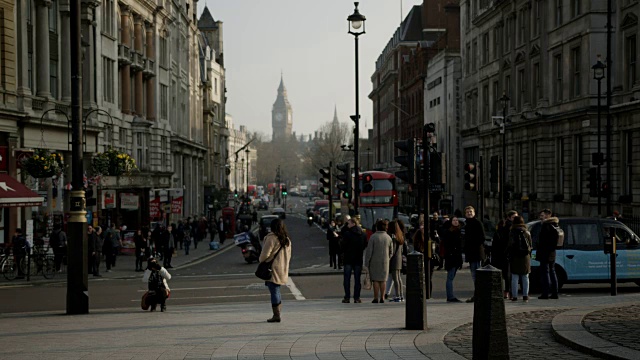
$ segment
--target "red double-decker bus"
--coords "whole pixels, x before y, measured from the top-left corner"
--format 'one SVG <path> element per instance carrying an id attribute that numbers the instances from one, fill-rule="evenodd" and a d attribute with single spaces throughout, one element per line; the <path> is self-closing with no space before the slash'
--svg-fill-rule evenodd
<path id="1" fill-rule="evenodd" d="M 395 175 L 386 172 L 374 171 L 368 171 L 360 174 L 360 205 L 359 210 L 362 225 L 367 231 L 368 237 L 374 229 L 376 219 L 386 219 L 391 220 L 397 217 L 398 211 L 398 197 L 395 178 L 396 179 Z"/>

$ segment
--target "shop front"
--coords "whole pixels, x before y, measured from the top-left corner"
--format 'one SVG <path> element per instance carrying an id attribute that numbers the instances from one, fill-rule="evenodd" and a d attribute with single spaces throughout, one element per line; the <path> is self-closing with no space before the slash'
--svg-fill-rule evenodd
<path id="1" fill-rule="evenodd" d="M 7 173 L 0 173 L 0 243 L 5 244 L 11 242 L 11 238 L 15 229 L 13 224 L 17 223 L 17 219 L 11 219 L 17 216 L 16 208 L 40 206 L 44 203 L 44 198 L 25 186 Z"/>

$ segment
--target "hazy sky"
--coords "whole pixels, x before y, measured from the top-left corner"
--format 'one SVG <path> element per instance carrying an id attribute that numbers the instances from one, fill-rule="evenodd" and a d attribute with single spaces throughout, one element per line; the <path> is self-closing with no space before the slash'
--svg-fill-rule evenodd
<path id="1" fill-rule="evenodd" d="M 198 17 L 206 4 L 215 19 L 223 21 L 224 50 L 228 93 L 227 112 L 233 116 L 235 125 L 246 125 L 250 131 L 257 131 L 271 135 L 271 109 L 276 98 L 282 70 L 289 100 L 293 109 L 293 132 L 307 134 L 312 133 L 323 123 L 333 119 L 335 105 L 340 121 L 346 122 L 355 111 L 355 54 L 354 37 L 347 33 L 348 25 L 346 19 L 354 10 L 354 2 L 346 0 L 199 0 Z M 366 33 L 359 38 L 359 56 L 361 136 L 367 137 L 366 128 L 372 128 L 372 102 L 367 98 L 372 88 L 370 79 L 375 69 L 375 62 L 401 21 L 401 8 L 403 18 L 413 6 L 420 4 L 422 0 L 362 0 L 359 5 L 360 13 L 366 16 Z"/>

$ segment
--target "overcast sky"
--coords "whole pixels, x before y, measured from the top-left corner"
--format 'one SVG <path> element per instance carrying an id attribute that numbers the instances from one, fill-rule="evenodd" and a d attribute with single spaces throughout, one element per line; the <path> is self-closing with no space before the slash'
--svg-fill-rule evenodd
<path id="1" fill-rule="evenodd" d="M 271 135 L 271 109 L 276 98 L 282 70 L 289 100 L 293 109 L 293 132 L 307 134 L 312 133 L 323 123 L 333 119 L 335 105 L 340 121 L 346 122 L 355 111 L 355 54 L 354 37 L 347 33 L 348 25 L 346 19 L 354 10 L 354 1 L 343 0 L 199 0 L 198 17 L 207 4 L 215 20 L 223 20 L 225 65 L 227 77 L 227 112 L 233 116 L 235 126 L 246 125 L 250 131 L 257 131 Z M 422 0 L 362 0 L 359 5 L 360 13 L 366 16 L 366 34 L 359 37 L 361 136 L 367 137 L 365 128 L 372 128 L 372 102 L 367 98 L 372 88 L 370 79 L 375 69 L 375 62 L 401 21 L 401 11 L 404 18 L 412 6 L 420 4 Z"/>

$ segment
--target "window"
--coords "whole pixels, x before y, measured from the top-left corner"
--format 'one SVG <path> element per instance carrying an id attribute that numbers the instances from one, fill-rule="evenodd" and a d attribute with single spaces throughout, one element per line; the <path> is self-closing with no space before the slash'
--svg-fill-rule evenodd
<path id="1" fill-rule="evenodd" d="M 583 162 L 582 164 L 583 158 L 582 135 L 576 135 L 573 142 L 574 146 L 574 157 L 573 182 L 574 194 L 582 194 L 583 192 L 582 180 Z"/>
<path id="2" fill-rule="evenodd" d="M 164 67 L 168 67 L 168 55 L 167 38 L 163 35 L 164 36 L 160 36 L 159 46 L 160 56 L 160 63 L 159 65 Z"/>
<path id="3" fill-rule="evenodd" d="M 521 68 L 518 72 L 518 88 L 519 86 L 517 97 L 517 108 L 520 112 L 522 110 L 523 106 L 526 101 L 526 89 L 525 70 Z"/>
<path id="4" fill-rule="evenodd" d="M 518 44 L 522 45 L 525 41 L 526 33 L 526 11 L 523 9 L 524 10 L 520 11 L 520 15 L 517 20 L 518 24 Z"/>
<path id="5" fill-rule="evenodd" d="M 119 147 L 121 152 L 127 152 L 128 154 L 127 147 L 127 129 L 120 126 L 119 131 L 119 143 L 118 141 Z"/>
<path id="6" fill-rule="evenodd" d="M 50 89 L 51 95 L 54 99 L 58 99 L 58 77 L 57 66 L 58 64 L 56 60 L 50 60 Z"/>
<path id="7" fill-rule="evenodd" d="M 554 56 L 554 94 L 556 102 L 562 102 L 562 55 L 558 54 Z"/>
<path id="8" fill-rule="evenodd" d="M 466 71 L 468 74 L 471 70 L 471 56 L 472 58 L 471 49 L 471 45 L 468 43 L 467 42 L 466 49 Z"/>
<path id="9" fill-rule="evenodd" d="M 48 12 L 49 18 L 49 31 L 53 33 L 57 33 L 57 12 L 58 14 L 57 5 L 57 0 L 52 0 L 49 9 L 49 14 Z"/>
<path id="10" fill-rule="evenodd" d="M 139 132 L 135 134 L 135 141 L 134 145 L 135 153 L 135 159 L 137 164 L 140 169 L 146 169 L 146 160 L 144 156 L 145 154 L 145 134 Z"/>
<path id="11" fill-rule="evenodd" d="M 536 0 L 533 5 L 534 9 L 533 10 L 533 36 L 537 36 L 540 34 L 541 20 L 541 1 L 543 0 Z"/>
<path id="12" fill-rule="evenodd" d="M 218 94 L 218 78 L 214 78 L 214 91 L 217 96 Z"/>
<path id="13" fill-rule="evenodd" d="M 114 0 L 102 0 L 102 31 L 108 35 L 113 36 L 115 31 L 114 20 Z"/>
<path id="14" fill-rule="evenodd" d="M 537 188 L 538 179 L 537 178 L 537 169 L 538 163 L 537 148 L 537 141 L 532 141 L 531 144 L 531 151 L 530 155 L 531 159 L 530 176 L 531 182 L 531 192 L 536 192 Z"/>
<path id="15" fill-rule="evenodd" d="M 483 65 L 488 63 L 489 61 L 489 34 L 488 32 L 483 35 L 483 50 L 482 48 L 483 53 L 482 60 Z"/>
<path id="16" fill-rule="evenodd" d="M 623 177 L 624 185 L 624 195 L 631 195 L 633 192 L 633 176 L 633 162 L 634 158 L 633 153 L 634 153 L 633 144 L 633 137 L 634 133 L 631 131 L 625 132 L 624 155 L 624 167 L 623 171 L 624 175 Z"/>
<path id="17" fill-rule="evenodd" d="M 516 165 L 515 168 L 515 187 L 516 191 L 521 191 L 523 188 L 523 181 L 525 168 L 523 160 L 523 143 L 519 143 L 515 144 L 515 152 L 514 156 L 515 160 L 514 160 Z"/>
<path id="18" fill-rule="evenodd" d="M 104 76 L 103 81 L 103 99 L 105 102 L 114 103 L 114 77 L 115 79 L 114 73 L 115 61 L 110 59 L 106 57 L 103 57 L 103 72 Z"/>
<path id="19" fill-rule="evenodd" d="M 482 93 L 483 99 L 483 108 L 482 112 L 483 118 L 483 122 L 488 122 L 490 119 L 489 96 L 490 97 L 489 89 L 489 85 L 484 85 L 483 88 L 483 95 Z"/>
<path id="20" fill-rule="evenodd" d="M 505 84 L 504 91 L 508 97 L 509 96 L 511 99 L 512 95 L 510 91 L 511 87 L 510 80 L 510 75 L 506 75 L 505 78 Z"/>
<path id="21" fill-rule="evenodd" d="M 564 194 L 564 183 L 566 172 L 565 165 L 565 153 L 564 138 L 557 138 L 556 151 L 557 160 L 556 158 L 557 169 L 557 173 L 556 194 Z"/>
<path id="22" fill-rule="evenodd" d="M 576 17 L 580 15 L 581 13 L 581 0 L 571 0 L 571 11 L 572 17 Z"/>
<path id="23" fill-rule="evenodd" d="M 168 138 L 164 136 L 161 136 L 161 157 L 160 170 L 163 171 L 168 164 L 168 156 L 167 152 L 168 146 Z"/>
<path id="24" fill-rule="evenodd" d="M 538 62 L 534 64 L 533 65 L 533 78 L 532 99 L 532 103 L 533 107 L 536 107 L 537 105 L 538 100 L 541 96 L 541 82 L 540 75 L 541 77 L 540 68 L 540 63 Z"/>
<path id="25" fill-rule="evenodd" d="M 494 106 L 493 113 L 494 116 L 497 115 L 498 111 L 498 99 L 500 98 L 499 91 L 499 83 L 498 81 L 494 81 L 493 86 L 493 102 Z"/>
<path id="26" fill-rule="evenodd" d="M 556 10 L 555 17 L 555 23 L 556 27 L 561 26 L 563 22 L 563 13 L 562 15 L 563 7 L 563 0 L 555 0 L 555 6 Z"/>
<path id="27" fill-rule="evenodd" d="M 499 38 L 501 33 L 499 28 L 496 27 L 493 31 L 493 60 L 498 59 L 500 53 L 499 50 Z"/>
<path id="28" fill-rule="evenodd" d="M 31 90 L 32 88 L 32 92 L 35 93 L 34 87 L 33 76 L 33 53 L 29 50 L 28 57 L 28 85 Z"/>
<path id="29" fill-rule="evenodd" d="M 504 24 L 504 34 L 505 32 L 504 40 L 505 38 L 504 45 L 504 51 L 507 52 L 510 50 L 511 40 L 511 21 L 513 21 L 509 18 L 506 18 Z"/>
<path id="30" fill-rule="evenodd" d="M 478 45 L 477 40 L 474 39 L 473 44 L 472 55 L 472 72 L 474 72 L 477 70 L 478 54 Z"/>
<path id="31" fill-rule="evenodd" d="M 627 80 L 627 85 L 628 89 L 632 89 L 637 79 L 637 53 L 636 49 L 637 43 L 637 38 L 635 34 L 626 38 L 625 51 L 626 64 L 627 74 L 626 78 Z"/>
<path id="32" fill-rule="evenodd" d="M 160 91 L 161 111 L 161 118 L 163 119 L 167 119 L 168 117 L 168 86 L 162 85 L 161 83 L 160 87 Z"/>
<path id="33" fill-rule="evenodd" d="M 572 77 L 572 94 L 571 94 L 573 98 L 580 96 L 581 80 L 580 70 L 581 68 L 581 62 L 580 47 L 576 47 L 571 50 L 571 55 Z"/>

